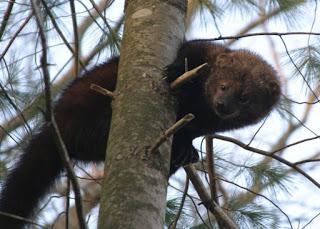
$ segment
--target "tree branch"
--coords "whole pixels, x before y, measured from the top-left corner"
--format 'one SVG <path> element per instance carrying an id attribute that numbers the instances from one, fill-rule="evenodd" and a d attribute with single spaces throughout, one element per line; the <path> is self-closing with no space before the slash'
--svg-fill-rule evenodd
<path id="1" fill-rule="evenodd" d="M 230 217 L 224 212 L 222 208 L 217 205 L 216 202 L 211 199 L 204 186 L 199 176 L 196 171 L 196 170 L 192 164 L 189 165 L 184 167 L 184 168 L 190 179 L 192 183 L 204 205 L 221 223 L 224 227 L 224 228 L 233 229 L 237 229 L 237 227 Z"/>
<path id="2" fill-rule="evenodd" d="M 12 0 L 8 2 L 8 5 L 3 17 L 3 19 L 1 23 L 0 30 L 0 41 L 3 40 L 1 39 L 4 32 L 6 26 L 9 20 L 9 18 L 11 14 L 12 9 L 15 2 L 15 0 Z"/>
<path id="3" fill-rule="evenodd" d="M 241 38 L 257 36 L 277 36 L 282 37 L 280 36 L 298 35 L 313 35 L 320 36 L 320 33 L 312 32 L 261 32 L 257 33 L 252 33 L 240 35 L 234 36 L 221 36 L 214 38 L 200 39 L 206 41 L 226 40 L 230 39 L 237 40 Z"/>
<path id="4" fill-rule="evenodd" d="M 23 23 L 15 33 L 12 37 L 11 39 L 2 53 L 1 52 L 0 61 L 4 58 L 4 57 L 7 52 L 19 34 L 28 23 L 32 17 L 33 16 L 32 13 L 30 13 Z"/>
<path id="5" fill-rule="evenodd" d="M 169 224 L 169 229 L 176 229 L 178 221 L 182 212 L 182 211 L 185 201 L 188 191 L 189 185 L 189 178 L 187 174 L 186 175 L 186 179 L 185 186 L 182 197 L 178 212 L 177 213 L 177 214 L 174 221 L 173 221 L 170 226 Z"/>
<path id="6" fill-rule="evenodd" d="M 214 166 L 213 149 L 213 139 L 211 136 L 207 135 L 205 138 L 206 144 L 206 152 L 207 164 L 206 162 L 209 179 L 209 185 L 211 194 L 211 198 L 219 207 L 219 202 L 217 193 L 216 182 L 215 170 Z M 224 224 L 217 216 L 217 223 L 220 229 L 221 229 L 225 228 Z"/>
<path id="7" fill-rule="evenodd" d="M 14 117 L 8 121 L 2 124 L 3 130 L 0 129 L 0 139 L 6 137 L 9 132 L 17 128 L 23 124 L 23 119 L 21 119 L 21 115 L 19 114 Z M 106 39 L 106 40 L 99 44 L 87 55 L 82 57 L 80 61 L 84 65 L 88 64 L 92 59 L 100 51 L 107 45 L 110 43 L 110 39 Z M 22 113 L 25 117 L 28 120 L 33 117 L 35 112 L 33 112 L 33 109 L 37 106 L 39 106 L 39 104 L 42 98 L 42 95 L 39 95 L 38 97 L 34 99 L 32 103 L 30 105 L 23 109 Z M 62 76 L 60 78 L 58 82 L 51 86 L 52 92 L 57 93 L 58 89 L 60 89 L 70 78 L 73 74 L 73 68 L 68 71 Z M 121 27 L 123 20 L 123 18 L 121 18 L 114 28 L 115 31 L 119 31 Z M 80 31 L 84 30 L 85 25 L 81 24 L 79 30 Z M 30 19 L 32 16 L 32 14 L 30 14 Z"/>
<path id="8" fill-rule="evenodd" d="M 80 50 L 79 41 L 78 30 L 76 14 L 74 0 L 68 0 L 70 1 L 70 5 L 72 21 L 73 28 L 74 44 L 74 75 L 75 77 L 78 76 L 79 72 L 79 54 L 80 56 L 79 48 Z"/>
<path id="9" fill-rule="evenodd" d="M 35 225 L 42 228 L 46 228 L 45 226 L 37 223 L 27 218 L 22 217 L 14 214 L 12 214 L 5 212 L 0 211 L 0 215 L 6 216 L 11 218 L 19 220 L 29 224 Z"/>
<path id="10" fill-rule="evenodd" d="M 198 76 L 204 71 L 208 70 L 209 69 L 209 65 L 206 63 L 203 64 L 189 71 L 187 71 L 183 74 L 180 76 L 170 84 L 170 88 L 174 90 L 175 89 L 179 88 L 180 86 L 184 84 L 188 81 Z"/>
<path id="11" fill-rule="evenodd" d="M 166 141 L 172 135 L 187 124 L 194 119 L 195 116 L 193 114 L 189 113 L 179 120 L 162 134 L 150 148 L 150 150 L 149 150 L 151 153 L 156 151 L 160 145 Z"/>
<path id="12" fill-rule="evenodd" d="M 239 188 L 243 189 L 249 192 L 250 193 L 263 198 L 265 199 L 278 209 L 287 219 L 289 224 L 290 224 L 290 228 L 293 229 L 293 227 L 290 219 L 288 215 L 275 203 L 269 198 L 264 195 L 261 194 L 253 191 L 252 190 L 242 186 L 234 182 L 224 179 L 221 177 L 218 178 L 218 179 L 224 182 L 234 185 Z"/>
<path id="13" fill-rule="evenodd" d="M 214 134 L 215 135 L 210 135 L 214 138 L 219 139 L 225 141 L 231 142 L 241 147 L 242 148 L 258 154 L 273 158 L 274 159 L 292 168 L 301 174 L 305 177 L 320 189 L 320 184 L 305 172 L 293 163 L 290 162 L 280 156 L 273 154 L 279 150 L 277 150 L 273 152 L 269 152 L 249 146 L 233 138 Z M 291 144 L 291 146 L 300 143 L 304 141 L 299 141 L 299 142 Z M 314 139 L 316 138 L 311 138 Z"/>
<path id="14" fill-rule="evenodd" d="M 100 85 L 94 84 L 93 83 L 90 85 L 90 89 L 91 89 L 103 95 L 110 97 L 111 99 L 115 99 L 115 95 L 116 97 L 115 93 L 108 90 L 104 88 L 99 86 Z"/>
<path id="15" fill-rule="evenodd" d="M 45 86 L 46 111 L 46 120 L 52 124 L 55 135 L 55 140 L 57 143 L 59 153 L 62 161 L 66 169 L 72 183 L 75 195 L 75 200 L 77 208 L 77 212 L 79 223 L 79 227 L 82 229 L 86 229 L 86 224 L 83 215 L 81 196 L 79 185 L 76 179 L 76 177 L 71 165 L 71 163 L 66 147 L 62 139 L 59 129 L 55 120 L 54 114 L 52 111 L 52 106 L 50 84 L 50 78 L 48 69 L 47 58 L 47 43 L 46 36 L 44 31 L 43 24 L 40 14 L 40 10 L 35 0 L 31 0 L 31 2 L 33 13 L 36 19 L 37 25 L 39 30 L 40 38 L 42 46 L 41 67 L 43 74 Z"/>

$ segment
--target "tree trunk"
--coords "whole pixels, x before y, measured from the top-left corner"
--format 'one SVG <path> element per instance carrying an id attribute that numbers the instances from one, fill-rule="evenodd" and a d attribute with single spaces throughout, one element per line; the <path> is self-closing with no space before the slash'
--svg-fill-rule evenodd
<path id="1" fill-rule="evenodd" d="M 102 192 L 98 228 L 163 228 L 166 202 L 167 181 L 169 172 L 171 141 L 166 142 L 160 146 L 157 152 L 151 153 L 147 150 L 157 139 L 161 134 L 175 122 L 176 114 L 176 103 L 162 74 L 165 67 L 175 59 L 179 45 L 183 39 L 185 29 L 184 24 L 184 18 L 186 7 L 185 1 L 177 0 L 166 1 L 162 0 L 131 0 L 126 2 L 124 36 L 123 36 L 116 93 L 118 94 L 112 104 L 113 112 L 111 127 L 109 135 L 105 171 L 105 177 Z"/>

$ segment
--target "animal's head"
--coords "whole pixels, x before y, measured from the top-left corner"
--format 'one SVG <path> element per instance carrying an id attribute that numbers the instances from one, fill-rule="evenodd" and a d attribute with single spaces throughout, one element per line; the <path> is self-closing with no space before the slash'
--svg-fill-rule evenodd
<path id="1" fill-rule="evenodd" d="M 272 107 L 279 99 L 281 90 L 280 87 L 280 83 L 273 68 L 260 57 L 247 51 L 241 50 L 225 53 L 221 53 L 216 59 L 205 85 L 205 91 L 210 105 L 218 116 L 224 120 L 236 120 L 243 124 L 251 124 L 261 119 L 270 111 Z"/>

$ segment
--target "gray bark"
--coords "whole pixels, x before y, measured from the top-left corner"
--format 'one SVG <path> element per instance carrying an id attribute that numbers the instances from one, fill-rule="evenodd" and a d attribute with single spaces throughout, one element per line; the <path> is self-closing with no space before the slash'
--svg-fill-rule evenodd
<path id="1" fill-rule="evenodd" d="M 174 60 L 179 46 L 183 39 L 184 29 L 185 1 L 177 0 L 131 0 L 126 3 L 125 16 L 125 26 L 122 44 L 116 93 L 118 94 L 112 105 L 113 109 L 113 114 L 107 149 L 105 176 L 102 190 L 98 228 L 137 228 L 142 229 L 163 228 L 165 211 L 167 183 L 169 171 L 171 141 L 167 141 L 159 147 L 159 152 L 149 153 L 148 148 L 152 145 L 165 129 L 169 128 L 176 120 L 176 103 L 162 74 L 164 68 Z"/>

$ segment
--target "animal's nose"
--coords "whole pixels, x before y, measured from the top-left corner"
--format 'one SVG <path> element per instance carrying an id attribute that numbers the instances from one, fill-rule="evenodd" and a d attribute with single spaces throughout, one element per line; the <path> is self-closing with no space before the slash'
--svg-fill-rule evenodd
<path id="1" fill-rule="evenodd" d="M 223 111 L 225 107 L 224 102 L 220 101 L 219 100 L 216 104 L 217 108 L 219 111 Z"/>

